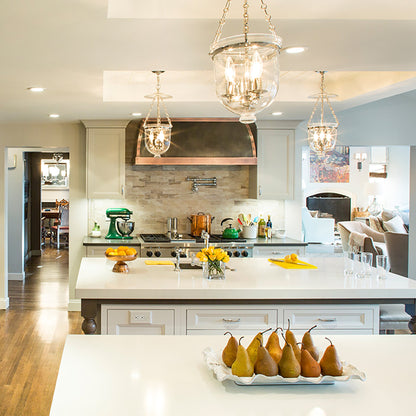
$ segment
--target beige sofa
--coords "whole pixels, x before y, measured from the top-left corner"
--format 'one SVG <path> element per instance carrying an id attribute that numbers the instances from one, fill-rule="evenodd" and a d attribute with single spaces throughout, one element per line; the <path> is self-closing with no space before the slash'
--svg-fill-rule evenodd
<path id="1" fill-rule="evenodd" d="M 386 246 L 384 238 L 384 233 L 376 231 L 360 221 L 341 221 L 343 222 L 338 222 L 337 227 L 340 234 L 343 248 L 343 251 L 354 250 L 364 252 L 369 252 L 373 254 L 373 264 L 375 264 L 375 256 L 378 254 L 387 254 Z"/>

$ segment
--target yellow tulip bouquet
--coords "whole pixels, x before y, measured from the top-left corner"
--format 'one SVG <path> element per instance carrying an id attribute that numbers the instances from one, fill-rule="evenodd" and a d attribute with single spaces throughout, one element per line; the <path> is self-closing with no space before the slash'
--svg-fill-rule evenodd
<path id="1" fill-rule="evenodd" d="M 205 248 L 198 252 L 196 256 L 200 261 L 204 263 L 204 276 L 210 279 L 218 278 L 219 279 L 224 279 L 224 268 L 223 263 L 227 263 L 230 259 L 226 251 L 220 248 L 216 248 L 212 246 L 211 247 Z"/>

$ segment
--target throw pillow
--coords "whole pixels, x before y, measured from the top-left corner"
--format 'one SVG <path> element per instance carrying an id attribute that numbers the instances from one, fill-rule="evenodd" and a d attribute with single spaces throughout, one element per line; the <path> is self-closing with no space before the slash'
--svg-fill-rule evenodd
<path id="1" fill-rule="evenodd" d="M 374 230 L 379 232 L 384 233 L 385 231 L 382 226 L 378 217 L 373 216 L 369 216 L 369 222 L 370 228 L 374 229 Z"/>
<path id="2" fill-rule="evenodd" d="M 403 221 L 401 217 L 397 215 L 390 220 L 388 221 L 384 221 L 383 225 L 388 231 L 393 232 L 400 233 L 404 233 L 406 232 Z"/>

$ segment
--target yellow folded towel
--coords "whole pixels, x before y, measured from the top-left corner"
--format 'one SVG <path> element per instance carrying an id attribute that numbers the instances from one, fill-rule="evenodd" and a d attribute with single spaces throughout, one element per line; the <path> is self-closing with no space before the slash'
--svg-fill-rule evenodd
<path id="1" fill-rule="evenodd" d="M 297 262 L 302 264 L 296 264 L 284 261 L 284 259 L 277 259 L 282 261 L 275 261 L 272 259 L 268 259 L 268 261 L 281 267 L 287 269 L 317 269 L 317 266 L 304 262 L 298 259 Z"/>
<path id="2" fill-rule="evenodd" d="M 145 264 L 148 265 L 173 265 L 175 264 L 171 261 L 148 260 L 145 260 Z"/>

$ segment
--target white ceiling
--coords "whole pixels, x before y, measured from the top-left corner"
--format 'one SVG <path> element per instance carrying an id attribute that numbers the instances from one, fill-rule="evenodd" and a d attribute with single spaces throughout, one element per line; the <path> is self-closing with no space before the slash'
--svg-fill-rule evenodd
<path id="1" fill-rule="evenodd" d="M 0 54 L 2 64 L 0 74 L 0 121 L 21 122 L 58 122 L 47 117 L 51 113 L 59 113 L 62 121 L 75 121 L 83 119 L 129 119 L 132 112 L 147 113 L 150 103 L 143 96 L 154 91 L 155 80 L 150 70 L 163 69 L 167 72 L 162 75 L 162 91 L 174 97 L 165 103 L 171 117 L 233 117 L 215 98 L 211 60 L 207 54 L 226 0 L 44 0 L 30 1 L 0 0 Z M 333 105 L 336 111 L 400 93 L 416 89 L 416 0 L 388 0 L 266 0 L 284 47 L 296 45 L 308 46 L 308 50 L 300 55 L 281 54 L 281 85 L 277 101 L 259 115 L 258 119 L 273 119 L 272 111 L 283 111 L 282 119 L 306 119 L 312 109 L 312 101 L 308 97 L 319 89 L 319 77 L 314 70 L 328 69 L 327 80 L 328 90 L 339 95 Z M 224 35 L 241 33 L 241 1 L 232 0 L 231 15 L 224 28 Z M 266 26 L 259 9 L 260 0 L 250 0 L 250 11 L 252 31 L 264 31 Z M 40 85 L 47 89 L 42 93 L 31 93 L 25 88 Z"/>

